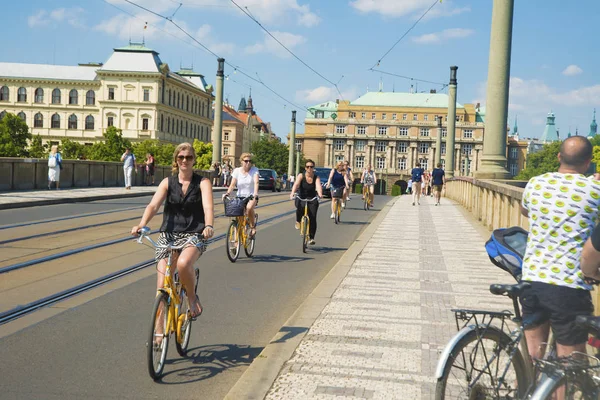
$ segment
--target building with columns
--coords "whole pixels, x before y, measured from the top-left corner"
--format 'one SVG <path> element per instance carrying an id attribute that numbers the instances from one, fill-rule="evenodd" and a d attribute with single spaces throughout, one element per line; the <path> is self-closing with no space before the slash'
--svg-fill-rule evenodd
<path id="1" fill-rule="evenodd" d="M 306 132 L 296 134 L 296 147 L 303 151 L 304 157 L 313 159 L 318 166 L 331 167 L 343 160 L 349 160 L 355 172 L 360 171 L 370 163 L 377 173 L 384 174 L 392 179 L 407 179 L 412 168 L 418 163 L 428 170 L 433 170 L 436 150 L 441 152 L 441 163 L 445 169 L 448 95 L 433 91 L 425 93 L 368 92 L 354 101 L 329 101 L 309 108 L 304 123 Z M 482 152 L 484 126 L 483 115 L 473 104 L 457 105 L 457 119 L 455 137 L 455 175 L 467 175 L 479 169 Z M 442 144 L 440 149 L 435 148 L 438 128 L 437 116 L 442 116 L 441 132 Z"/>
<path id="2" fill-rule="evenodd" d="M 156 139 L 166 142 L 179 143 L 196 139 L 207 142 L 211 140 L 212 119 L 211 106 L 213 100 L 212 86 L 206 84 L 203 75 L 188 69 L 172 72 L 167 64 L 162 62 L 157 52 L 146 47 L 144 43 L 131 43 L 126 47 L 116 48 L 105 63 L 81 64 L 77 66 L 63 66 L 40 64 L 0 63 L 0 119 L 8 112 L 16 114 L 25 121 L 34 135 L 39 134 L 45 142 L 59 143 L 64 138 L 90 144 L 103 138 L 102 134 L 109 126 L 115 126 L 123 130 L 123 135 L 133 141 Z"/>

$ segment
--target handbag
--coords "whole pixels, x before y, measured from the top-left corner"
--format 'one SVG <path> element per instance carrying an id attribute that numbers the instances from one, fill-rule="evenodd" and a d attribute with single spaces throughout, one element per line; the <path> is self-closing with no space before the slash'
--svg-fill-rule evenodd
<path id="1" fill-rule="evenodd" d="M 231 198 L 226 197 L 224 200 L 225 216 L 230 217 L 236 217 L 244 215 L 244 210 L 245 206 L 244 202 L 242 198 L 235 197 Z"/>
<path id="2" fill-rule="evenodd" d="M 48 167 L 53 168 L 55 168 L 57 163 L 56 158 L 56 156 L 51 156 L 48 160 Z"/>

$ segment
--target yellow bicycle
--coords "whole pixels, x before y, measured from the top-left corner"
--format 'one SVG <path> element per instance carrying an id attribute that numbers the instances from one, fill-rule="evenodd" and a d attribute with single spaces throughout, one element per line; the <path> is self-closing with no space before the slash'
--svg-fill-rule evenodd
<path id="1" fill-rule="evenodd" d="M 310 225 L 310 220 L 308 216 L 308 203 L 314 201 L 318 201 L 318 196 L 311 199 L 303 199 L 296 195 L 296 197 L 299 201 L 304 202 L 304 214 L 301 219 L 300 226 L 300 233 L 302 237 L 302 249 L 305 254 L 308 246 L 308 242 L 310 241 L 309 233 Z"/>
<path id="2" fill-rule="evenodd" d="M 226 250 L 228 258 L 232 263 L 236 262 L 239 256 L 242 245 L 243 245 L 245 253 L 248 257 L 252 257 L 255 247 L 255 235 L 250 234 L 251 228 L 247 214 L 247 211 L 244 207 L 244 215 L 234 217 L 229 226 L 227 234 Z M 255 214 L 255 227 L 258 222 L 258 214 Z M 242 200 L 252 200 L 254 196 L 249 196 Z"/>
<path id="3" fill-rule="evenodd" d="M 362 193 L 364 201 L 364 210 L 368 211 L 371 206 L 371 197 L 370 193 L 369 186 L 365 185 L 363 187 Z"/>
<path id="4" fill-rule="evenodd" d="M 152 310 L 151 327 L 147 344 L 147 357 L 149 374 L 154 380 L 158 380 L 162 375 L 167 353 L 170 335 L 175 334 L 177 351 L 181 357 L 186 355 L 190 338 L 192 321 L 189 301 L 186 293 L 179 280 L 177 271 L 172 275 L 171 266 L 173 253 L 191 244 L 193 237 L 180 246 L 173 246 L 169 243 L 165 246 L 159 245 L 149 237 L 150 228 L 144 226 L 139 232 L 138 243 L 142 243 L 145 237 L 155 248 L 168 250 L 169 254 L 167 260 L 163 287 L 158 289 Z M 196 294 L 200 269 L 195 268 L 195 275 L 196 281 L 194 290 Z"/>

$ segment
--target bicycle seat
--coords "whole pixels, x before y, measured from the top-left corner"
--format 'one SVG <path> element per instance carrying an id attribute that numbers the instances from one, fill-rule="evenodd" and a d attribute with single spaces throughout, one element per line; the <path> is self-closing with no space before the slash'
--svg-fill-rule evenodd
<path id="1" fill-rule="evenodd" d="M 512 299 L 513 299 L 521 295 L 524 290 L 530 287 L 530 284 L 526 282 L 520 282 L 520 283 L 513 285 L 492 284 L 489 289 L 492 294 L 497 295 L 506 295 Z"/>
<path id="2" fill-rule="evenodd" d="M 587 329 L 587 331 L 597 337 L 600 337 L 600 317 L 596 316 L 576 316 L 576 324 Z"/>

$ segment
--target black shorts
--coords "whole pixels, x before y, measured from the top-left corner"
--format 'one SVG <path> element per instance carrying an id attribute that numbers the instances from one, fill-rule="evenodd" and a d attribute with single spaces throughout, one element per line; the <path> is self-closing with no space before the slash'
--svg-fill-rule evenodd
<path id="1" fill-rule="evenodd" d="M 587 331 L 576 326 L 575 320 L 578 315 L 593 315 L 593 307 L 590 292 L 586 290 L 578 289 L 538 282 L 530 282 L 531 288 L 525 290 L 520 299 L 524 319 L 538 313 L 542 315 L 537 325 L 549 321 L 555 338 L 556 342 L 562 345 L 570 346 L 587 342 L 588 335 Z"/>

